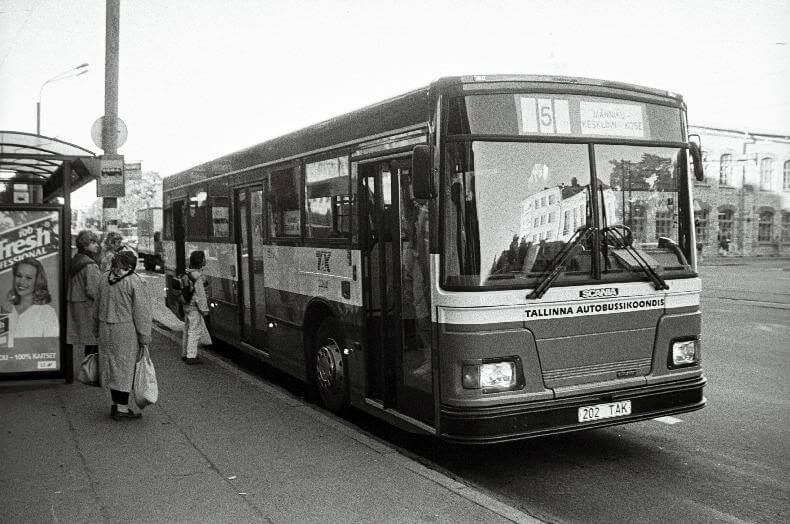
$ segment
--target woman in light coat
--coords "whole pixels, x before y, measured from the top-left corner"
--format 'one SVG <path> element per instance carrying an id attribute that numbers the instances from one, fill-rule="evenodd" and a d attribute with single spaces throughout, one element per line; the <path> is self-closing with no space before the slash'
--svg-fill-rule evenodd
<path id="1" fill-rule="evenodd" d="M 97 304 L 94 333 L 98 337 L 100 370 L 103 385 L 109 388 L 112 400 L 111 417 L 116 420 L 140 418 L 141 414 L 133 412 L 129 407 L 129 393 L 132 388 L 135 364 L 140 350 L 151 342 L 152 313 L 150 307 L 150 301 L 145 284 L 141 277 L 133 272 L 138 260 L 134 253 L 122 251 L 114 257 L 111 271 L 103 274 L 100 280 Z"/>
<path id="2" fill-rule="evenodd" d="M 97 341 L 93 334 L 93 325 L 95 313 L 95 304 L 101 273 L 95 258 L 100 248 L 98 238 L 95 233 L 87 230 L 79 231 L 76 240 L 77 254 L 71 259 L 67 292 L 68 320 L 67 343 L 76 348 L 76 356 L 87 355 L 98 351 Z"/>

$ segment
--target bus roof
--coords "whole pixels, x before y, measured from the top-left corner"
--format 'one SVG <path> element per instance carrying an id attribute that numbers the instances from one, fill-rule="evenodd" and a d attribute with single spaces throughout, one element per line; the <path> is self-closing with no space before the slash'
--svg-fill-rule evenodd
<path id="1" fill-rule="evenodd" d="M 441 77 L 427 86 L 402 94 L 237 151 L 198 165 L 162 179 L 165 190 L 201 182 L 222 174 L 242 170 L 320 150 L 340 144 L 351 144 L 355 141 L 375 136 L 384 132 L 427 124 L 430 117 L 432 97 L 455 87 L 467 90 L 517 89 L 519 85 L 530 84 L 535 87 L 557 88 L 571 86 L 582 89 L 589 88 L 593 91 L 604 91 L 613 90 L 647 95 L 652 98 L 669 99 L 679 104 L 683 103 L 681 96 L 672 92 L 626 83 L 577 77 L 537 75 L 469 75 L 461 76 Z"/>
<path id="2" fill-rule="evenodd" d="M 453 85 L 463 85 L 482 88 L 496 88 L 506 84 L 526 83 L 531 84 L 551 84 L 560 85 L 567 84 L 575 86 L 596 88 L 613 89 L 650 95 L 657 97 L 671 99 L 682 103 L 682 96 L 673 92 L 629 83 L 614 81 L 581 77 L 573 77 L 553 75 L 465 75 L 463 76 L 444 77 L 435 81 L 433 85 L 445 87 Z"/>

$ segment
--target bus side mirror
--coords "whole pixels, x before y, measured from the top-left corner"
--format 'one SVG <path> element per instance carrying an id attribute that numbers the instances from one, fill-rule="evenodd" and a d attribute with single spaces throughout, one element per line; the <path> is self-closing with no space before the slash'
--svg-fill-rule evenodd
<path id="1" fill-rule="evenodd" d="M 704 174 L 703 170 L 701 149 L 699 145 L 693 141 L 689 141 L 689 150 L 692 157 L 695 178 L 699 181 L 704 181 Z"/>
<path id="2" fill-rule="evenodd" d="M 411 161 L 412 165 L 412 180 L 414 197 L 418 199 L 429 199 L 434 197 L 434 185 L 431 166 L 432 155 L 430 146 L 424 145 L 418 145 L 413 148 Z"/>

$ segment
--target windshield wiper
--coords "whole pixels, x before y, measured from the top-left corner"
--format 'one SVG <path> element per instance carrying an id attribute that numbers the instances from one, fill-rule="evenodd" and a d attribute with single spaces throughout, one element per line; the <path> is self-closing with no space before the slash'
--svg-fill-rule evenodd
<path id="1" fill-rule="evenodd" d="M 650 278 L 656 290 L 668 290 L 669 287 L 664 280 L 645 259 L 639 251 L 633 245 L 633 240 L 631 230 L 629 227 L 622 224 L 617 224 L 603 228 L 603 242 L 608 243 L 611 239 L 613 247 L 623 249 L 633 257 L 637 264 Z"/>
<path id="2" fill-rule="evenodd" d="M 541 280 L 532 292 L 527 295 L 527 299 L 538 299 L 542 297 L 556 278 L 563 272 L 570 257 L 578 246 L 588 238 L 596 229 L 591 226 L 584 226 L 576 230 L 560 252 L 552 262 L 553 267 L 552 271 Z"/>

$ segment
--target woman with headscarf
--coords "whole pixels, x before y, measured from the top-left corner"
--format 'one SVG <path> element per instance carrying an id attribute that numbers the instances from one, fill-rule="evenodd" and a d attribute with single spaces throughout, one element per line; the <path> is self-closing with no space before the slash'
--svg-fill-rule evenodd
<path id="1" fill-rule="evenodd" d="M 133 412 L 129 407 L 129 393 L 132 389 L 135 365 L 139 352 L 150 343 L 152 318 L 148 293 L 144 281 L 133 271 L 137 264 L 137 257 L 133 252 L 121 251 L 114 257 L 111 270 L 103 274 L 100 280 L 94 328 L 94 332 L 99 342 L 100 375 L 104 386 L 109 388 L 112 400 L 111 417 L 116 420 L 141 418 L 141 414 Z"/>
<path id="2" fill-rule="evenodd" d="M 79 232 L 76 239 L 77 254 L 71 260 L 69 272 L 69 280 L 67 289 L 68 323 L 67 343 L 76 348 L 78 352 L 84 351 L 85 355 L 96 353 L 98 349 L 96 340 L 93 334 L 94 306 L 101 274 L 95 258 L 100 248 L 97 235 L 89 230 L 84 230 Z"/>

